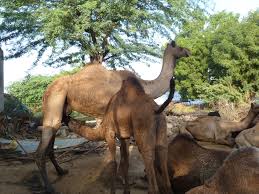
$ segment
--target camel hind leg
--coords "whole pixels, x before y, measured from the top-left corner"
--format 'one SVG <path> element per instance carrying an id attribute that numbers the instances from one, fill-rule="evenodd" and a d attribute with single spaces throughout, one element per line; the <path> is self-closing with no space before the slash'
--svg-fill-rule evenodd
<path id="1" fill-rule="evenodd" d="M 52 137 L 50 146 L 48 151 L 48 155 L 51 161 L 55 168 L 58 175 L 61 176 L 62 176 L 68 173 L 68 170 L 61 168 L 61 167 L 58 163 L 55 157 L 54 152 L 54 147 L 55 137 L 55 133 Z"/>
<path id="2" fill-rule="evenodd" d="M 48 90 L 44 96 L 45 98 L 43 102 L 43 114 L 44 114 L 42 134 L 41 140 L 36 152 L 35 157 L 36 163 L 40 171 L 41 176 L 43 180 L 44 186 L 47 192 L 52 193 L 54 192 L 54 190 L 50 183 L 49 183 L 47 174 L 46 165 L 46 156 L 49 156 L 52 162 L 56 169 L 58 174 L 65 174 L 65 172 L 58 164 L 55 158 L 54 153 L 53 147 L 55 138 L 55 135 L 57 131 L 60 127 L 62 118 L 64 105 L 66 97 L 66 93 L 61 91 L 55 92 L 57 91 L 53 91 L 50 94 Z M 53 89 L 53 85 L 51 88 Z"/>
<path id="3" fill-rule="evenodd" d="M 168 159 L 168 155 L 167 136 L 167 129 L 165 117 L 164 118 L 161 114 L 159 117 L 160 117 L 157 121 L 158 125 L 157 126 L 156 135 L 156 139 L 155 158 L 155 166 L 157 179 L 160 191 L 160 193 L 169 194 L 173 193 L 172 190 L 168 171 L 168 167 L 167 163 Z"/>
<path id="4" fill-rule="evenodd" d="M 128 177 L 129 160 L 129 139 L 120 139 L 121 144 L 120 149 L 121 158 L 120 162 L 120 166 L 122 174 L 124 181 L 124 190 L 123 194 L 130 194 L 130 191 Z"/>
<path id="5" fill-rule="evenodd" d="M 53 130 L 50 128 L 45 128 L 42 132 L 42 138 L 36 152 L 35 159 L 36 163 L 38 167 L 44 184 L 45 189 L 47 193 L 53 193 L 54 191 L 54 190 L 51 184 L 49 183 L 47 174 L 46 165 L 46 155 L 51 145 L 51 140 L 53 136 Z"/>
<path id="6" fill-rule="evenodd" d="M 134 135 L 138 148 L 143 158 L 148 181 L 148 194 L 159 194 L 158 184 L 157 183 L 155 169 L 154 163 L 155 161 L 155 134 L 150 131 L 144 131 L 140 129 L 134 134 Z"/>
<path id="7" fill-rule="evenodd" d="M 58 163 L 55 157 L 54 152 L 54 147 L 55 137 L 56 133 L 54 133 L 51 139 L 51 143 L 48 151 L 48 155 L 51 161 L 55 168 L 58 175 L 61 176 L 62 176 L 68 173 L 68 170 L 61 168 L 61 167 Z M 70 119 L 69 115 L 72 111 L 69 105 L 67 104 L 65 104 L 64 107 L 62 121 L 63 122 L 64 122 L 67 126 Z"/>

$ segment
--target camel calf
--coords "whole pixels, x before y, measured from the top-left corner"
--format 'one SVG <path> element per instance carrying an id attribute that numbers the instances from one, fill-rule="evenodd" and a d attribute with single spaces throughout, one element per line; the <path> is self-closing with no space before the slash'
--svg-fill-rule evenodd
<path id="1" fill-rule="evenodd" d="M 234 145 L 235 142 L 233 136 L 232 138 L 232 133 L 241 131 L 248 128 L 251 123 L 255 118 L 259 112 L 259 105 L 255 104 L 251 104 L 251 107 L 246 117 L 245 118 L 238 122 L 234 122 L 222 119 L 221 117 L 215 116 L 208 116 L 200 117 L 193 121 L 190 121 L 186 123 L 186 129 L 190 132 L 192 136 L 199 140 L 206 141 L 211 141 L 216 143 L 230 145 Z"/>
<path id="2" fill-rule="evenodd" d="M 204 185 L 193 188 L 185 194 L 259 194 L 259 149 L 254 147 L 249 147 L 247 148 L 243 148 L 233 151 L 225 160 L 223 164 L 211 178 L 205 181 Z"/>
<path id="3" fill-rule="evenodd" d="M 121 153 L 120 170 L 125 183 L 124 192 L 125 194 L 130 192 L 128 183 L 129 151 L 129 139 L 132 135 L 134 137 L 139 150 L 143 158 L 149 184 L 148 189 L 148 194 L 154 194 L 163 193 L 168 194 L 172 192 L 167 167 L 167 131 L 165 115 L 160 113 L 162 111 L 151 97 L 145 94 L 144 89 L 136 78 L 131 77 L 126 80 L 124 80 L 120 89 L 111 99 L 108 105 L 102 122 L 99 128 L 93 129 L 87 127 L 77 122 L 73 121 L 69 122 L 69 127 L 82 136 L 90 140 L 104 140 L 107 142 L 110 152 L 110 157 L 113 170 L 113 179 L 111 187 L 111 193 L 115 193 L 114 180 L 116 175 L 117 167 L 115 156 L 116 152 L 115 137 L 119 139 L 121 144 L 120 149 Z M 164 103 L 168 104 L 168 100 Z M 166 107 L 162 105 L 161 107 Z"/>
<path id="4" fill-rule="evenodd" d="M 172 185 L 174 192 L 178 194 L 184 193 L 192 188 L 203 184 L 205 180 L 211 177 L 222 164 L 225 158 L 228 156 L 229 152 L 225 151 L 206 149 L 202 147 L 198 144 L 190 137 L 186 135 L 178 135 L 169 143 L 168 148 L 168 167 L 169 175 Z"/>

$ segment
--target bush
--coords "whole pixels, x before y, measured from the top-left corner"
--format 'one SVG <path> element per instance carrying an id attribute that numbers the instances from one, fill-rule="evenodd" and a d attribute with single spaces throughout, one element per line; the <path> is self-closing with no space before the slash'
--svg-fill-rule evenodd
<path id="1" fill-rule="evenodd" d="M 73 74 L 77 72 L 82 68 L 78 67 L 70 71 L 63 71 L 60 73 L 56 75 L 52 76 L 43 76 L 39 75 L 35 76 L 27 75 L 24 80 L 20 81 L 17 81 L 10 85 L 7 89 L 8 93 L 12 95 L 17 97 L 21 102 L 27 106 L 34 112 L 40 112 L 42 107 L 42 97 L 48 85 L 54 80 L 60 77 L 65 75 L 69 75 Z"/>

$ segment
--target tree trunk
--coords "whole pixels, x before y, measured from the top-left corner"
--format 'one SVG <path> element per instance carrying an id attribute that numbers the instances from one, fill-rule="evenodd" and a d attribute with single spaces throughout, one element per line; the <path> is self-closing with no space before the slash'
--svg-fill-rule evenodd
<path id="1" fill-rule="evenodd" d="M 0 114 L 4 109 L 4 82 L 3 75 L 4 77 L 3 66 L 3 52 L 1 48 L 0 49 Z"/>
<path id="2" fill-rule="evenodd" d="M 90 63 L 98 64 L 102 64 L 103 60 L 103 56 L 101 54 L 97 54 L 97 55 L 90 56 Z"/>

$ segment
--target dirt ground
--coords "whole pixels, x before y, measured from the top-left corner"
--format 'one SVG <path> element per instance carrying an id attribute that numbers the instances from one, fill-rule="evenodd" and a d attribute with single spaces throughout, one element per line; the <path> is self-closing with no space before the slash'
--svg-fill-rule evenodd
<path id="1" fill-rule="evenodd" d="M 50 180 L 56 191 L 63 194 L 104 194 L 109 193 L 110 170 L 106 160 L 107 154 L 107 150 L 103 153 L 91 153 L 86 155 L 82 154 L 79 158 L 63 164 L 61 166 L 69 170 L 68 174 L 62 177 L 57 176 L 54 168 L 50 162 L 48 162 L 47 167 Z M 43 193 L 40 176 L 36 164 L 32 162 L 24 164 L 18 161 L 9 162 L 1 161 L 0 164 L 0 194 L 20 194 Z M 144 176 L 144 168 L 141 157 L 138 152 L 135 146 L 130 146 L 130 167 L 129 172 L 131 187 L 131 193 L 136 194 L 142 194 L 147 193 L 147 184 L 140 178 Z M 117 190 L 116 193 L 121 194 L 122 193 L 122 185 L 119 181 L 116 185 Z"/>
<path id="2" fill-rule="evenodd" d="M 82 153 L 78 155 L 78 158 L 65 163 L 61 164 L 62 167 L 69 170 L 68 174 L 62 177 L 58 177 L 53 166 L 50 162 L 47 163 L 47 167 L 50 181 L 58 193 L 65 194 L 109 194 L 110 172 L 109 165 L 107 165 L 107 150 L 104 149 L 103 151 L 95 153 L 90 153 L 86 154 Z M 20 161 L 15 161 L 9 162 L 2 160 L 0 155 L 0 194 L 40 194 L 44 193 L 41 184 L 40 174 L 35 163 L 31 162 L 23 163 Z M 131 194 L 142 194 L 147 193 L 147 183 L 143 181 L 142 177 L 144 176 L 144 166 L 140 154 L 135 146 L 130 146 L 130 162 L 129 175 L 131 186 Z M 183 130 L 184 124 L 185 121 L 193 118 L 187 115 L 188 118 L 182 117 L 171 117 L 167 117 L 169 141 L 173 139 L 179 132 Z M 206 142 L 197 142 L 204 147 L 216 149 L 231 150 L 229 147 Z M 116 194 L 122 194 L 122 183 L 118 181 L 116 185 L 117 190 Z M 117 148 L 117 157 L 119 162 L 119 148 Z"/>

